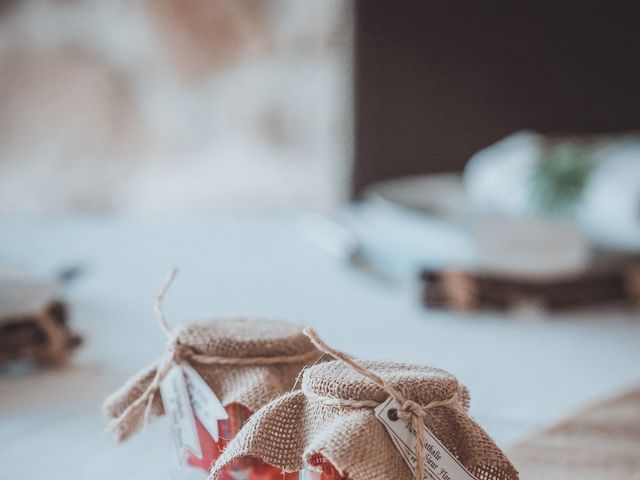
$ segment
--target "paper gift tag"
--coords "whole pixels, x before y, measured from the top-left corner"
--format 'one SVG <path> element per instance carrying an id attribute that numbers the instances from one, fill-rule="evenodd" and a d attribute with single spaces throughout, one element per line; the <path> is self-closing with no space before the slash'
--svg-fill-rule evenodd
<path id="1" fill-rule="evenodd" d="M 172 440 L 176 449 L 180 464 L 184 463 L 188 453 L 192 453 L 198 457 L 202 455 L 191 402 L 183 369 L 179 364 L 172 366 L 160 383 L 159 387 L 166 416 L 168 418 Z"/>
<path id="2" fill-rule="evenodd" d="M 423 453 L 425 460 L 425 475 L 424 480 L 477 480 L 446 448 L 425 425 L 425 445 Z M 397 411 L 401 410 L 401 405 L 391 397 L 374 409 L 376 418 L 381 421 L 398 450 L 415 475 L 417 461 L 415 456 L 416 440 L 416 432 L 405 420 L 389 415 L 389 411 L 394 409 Z"/>
<path id="3" fill-rule="evenodd" d="M 193 410 L 195 414 L 216 443 L 219 439 L 218 424 L 218 420 L 226 420 L 228 417 L 226 410 L 209 386 L 193 367 L 187 363 L 183 362 L 181 364 L 186 381 L 187 388 Z"/>

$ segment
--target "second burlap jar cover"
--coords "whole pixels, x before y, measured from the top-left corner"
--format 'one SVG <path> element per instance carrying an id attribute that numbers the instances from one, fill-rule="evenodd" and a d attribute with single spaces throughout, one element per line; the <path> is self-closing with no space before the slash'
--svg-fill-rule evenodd
<path id="1" fill-rule="evenodd" d="M 237 403 L 254 412 L 279 395 L 292 389 L 301 370 L 319 359 L 322 355 L 303 334 L 301 326 L 282 321 L 256 318 L 229 318 L 192 323 L 178 326 L 166 354 L 160 359 L 140 372 L 105 401 L 104 410 L 111 430 L 119 441 L 125 440 L 148 422 L 164 414 L 162 402 L 156 387 L 162 372 L 167 370 L 167 365 L 182 361 L 188 362 L 201 375 L 224 406 Z"/>
<path id="2" fill-rule="evenodd" d="M 389 396 L 386 391 L 341 361 L 331 361 L 308 368 L 304 372 L 300 391 L 285 394 L 264 407 L 251 417 L 212 468 L 210 480 L 216 480 L 224 465 L 237 456 L 252 455 L 286 471 L 296 471 L 304 467 L 317 465 L 319 454 L 331 463 L 337 471 L 353 480 L 413 480 L 414 476 L 393 443 L 385 428 L 375 416 L 371 406 L 383 402 Z M 468 391 L 449 372 L 430 367 L 388 362 L 357 362 L 364 368 L 372 372 L 419 404 L 424 405 L 440 400 L 455 399 L 457 405 L 431 409 L 426 412 L 425 424 L 457 459 L 480 480 L 513 480 L 518 478 L 517 471 L 493 441 L 467 413 L 469 398 Z"/>

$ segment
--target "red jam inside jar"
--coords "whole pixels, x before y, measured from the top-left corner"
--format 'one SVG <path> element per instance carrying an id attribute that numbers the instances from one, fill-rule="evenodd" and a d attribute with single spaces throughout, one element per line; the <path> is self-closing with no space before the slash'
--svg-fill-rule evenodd
<path id="1" fill-rule="evenodd" d="M 187 460 L 188 464 L 194 467 L 200 468 L 208 472 L 212 464 L 220 455 L 231 439 L 235 436 L 252 413 L 249 409 L 239 404 L 234 403 L 226 407 L 228 419 L 218 421 L 219 440 L 216 442 L 196 416 L 195 418 L 196 426 L 202 453 L 202 459 L 190 453 Z M 279 468 L 269 465 L 254 457 L 240 457 L 231 462 L 224 470 L 220 476 L 220 480 L 236 480 L 240 478 L 248 480 L 298 480 L 298 473 L 284 473 Z"/>
<path id="2" fill-rule="evenodd" d="M 349 478 L 339 473 L 332 464 L 325 459 L 322 455 L 314 455 L 311 459 L 311 463 L 313 466 L 320 467 L 322 471 L 305 471 L 305 480 L 349 480 Z"/>

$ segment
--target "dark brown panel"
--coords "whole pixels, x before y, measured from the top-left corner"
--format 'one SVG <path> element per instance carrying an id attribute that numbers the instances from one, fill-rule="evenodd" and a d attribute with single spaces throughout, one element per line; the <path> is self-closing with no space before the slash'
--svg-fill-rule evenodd
<path id="1" fill-rule="evenodd" d="M 640 2 L 571 2 L 441 1 L 400 1 L 356 0 L 356 164 L 354 176 L 355 191 L 375 180 L 402 175 L 460 169 L 472 153 L 512 132 L 527 128 L 548 132 L 607 132 L 640 128 Z"/>

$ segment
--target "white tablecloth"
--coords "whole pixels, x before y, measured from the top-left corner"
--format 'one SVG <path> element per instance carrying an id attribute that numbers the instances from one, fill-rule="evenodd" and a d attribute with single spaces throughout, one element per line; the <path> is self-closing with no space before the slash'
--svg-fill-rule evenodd
<path id="1" fill-rule="evenodd" d="M 0 259 L 45 275 L 63 266 L 83 262 L 88 271 L 67 293 L 73 309 L 73 326 L 86 336 L 86 342 L 66 370 L 0 376 L 0 479 L 166 479 L 170 447 L 163 420 L 119 447 L 105 431 L 100 407 L 103 398 L 134 372 L 161 354 L 165 342 L 152 313 L 152 301 L 170 266 L 177 263 L 182 269 L 165 301 L 170 322 L 214 316 L 257 315 L 282 318 L 313 325 L 329 343 L 360 358 L 396 360 L 431 364 L 454 372 L 472 391 L 472 415 L 503 447 L 586 404 L 640 383 L 640 320 L 620 311 L 592 311 L 552 317 L 531 316 L 512 318 L 495 314 L 467 315 L 424 310 L 416 290 L 405 285 L 389 285 L 366 276 L 309 243 L 299 234 L 298 223 L 303 217 L 225 217 L 129 219 L 64 218 L 41 220 L 3 219 L 0 225 Z"/>

